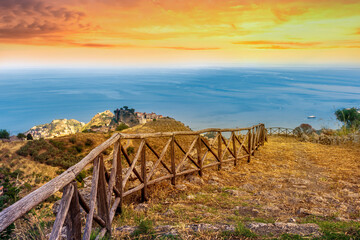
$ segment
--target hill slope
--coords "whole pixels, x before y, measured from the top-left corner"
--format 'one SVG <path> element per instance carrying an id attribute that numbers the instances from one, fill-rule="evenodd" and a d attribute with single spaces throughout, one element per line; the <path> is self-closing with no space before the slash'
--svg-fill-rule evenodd
<path id="1" fill-rule="evenodd" d="M 29 131 L 26 132 L 26 134 L 30 133 L 34 138 L 43 138 L 54 137 L 76 133 L 82 130 L 82 129 L 85 124 L 74 119 L 57 119 L 50 122 L 52 123 L 44 124 L 32 127 Z"/>

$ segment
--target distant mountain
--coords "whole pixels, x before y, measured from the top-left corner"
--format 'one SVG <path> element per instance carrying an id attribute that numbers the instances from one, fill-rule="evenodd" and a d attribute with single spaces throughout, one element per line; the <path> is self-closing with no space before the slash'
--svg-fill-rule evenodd
<path id="1" fill-rule="evenodd" d="M 26 134 L 30 133 L 34 138 L 47 138 L 60 136 L 67 135 L 79 132 L 82 130 L 85 124 L 74 119 L 57 119 L 55 120 L 54 120 L 50 123 L 40 125 L 32 127 L 30 130 L 25 133 Z"/>

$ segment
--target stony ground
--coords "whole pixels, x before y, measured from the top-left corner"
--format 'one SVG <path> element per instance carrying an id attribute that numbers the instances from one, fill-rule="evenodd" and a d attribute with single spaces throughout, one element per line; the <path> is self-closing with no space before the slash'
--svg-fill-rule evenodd
<path id="1" fill-rule="evenodd" d="M 266 235 L 288 239 L 284 234 L 295 234 L 298 240 L 301 236 L 320 237 L 327 239 L 360 239 L 360 161 L 360 147 L 356 145 L 329 146 L 313 143 L 300 142 L 293 138 L 271 137 L 268 143 L 257 152 L 251 162 L 247 164 L 244 159 L 238 166 L 234 167 L 230 163 L 220 171 L 214 170 L 206 170 L 202 178 L 192 175 L 178 179 L 176 188 L 167 183 L 155 186 L 150 189 L 150 200 L 145 204 L 139 204 L 134 197 L 125 201 L 124 214 L 115 218 L 115 237 L 121 237 L 138 236 L 142 234 L 146 237 L 152 236 L 153 231 L 162 233 L 162 239 L 166 233 L 166 238 L 181 239 L 210 239 L 221 238 L 225 239 L 262 238 Z"/>

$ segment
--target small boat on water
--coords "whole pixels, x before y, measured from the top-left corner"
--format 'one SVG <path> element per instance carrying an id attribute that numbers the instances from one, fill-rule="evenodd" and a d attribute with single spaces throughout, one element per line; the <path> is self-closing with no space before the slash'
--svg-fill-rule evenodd
<path id="1" fill-rule="evenodd" d="M 312 115 L 307 117 L 309 119 L 315 119 L 317 117 Z"/>

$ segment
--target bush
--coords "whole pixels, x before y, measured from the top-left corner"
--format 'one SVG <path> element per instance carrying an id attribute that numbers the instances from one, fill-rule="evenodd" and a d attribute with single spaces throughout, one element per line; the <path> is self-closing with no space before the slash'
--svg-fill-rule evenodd
<path id="1" fill-rule="evenodd" d="M 17 134 L 17 138 L 21 139 L 25 139 L 26 137 L 26 135 L 22 133 L 18 133 L 20 134 Z"/>
<path id="2" fill-rule="evenodd" d="M 336 119 L 344 123 L 344 125 L 348 128 L 359 129 L 360 125 L 360 114 L 357 109 L 353 107 L 354 108 L 350 108 L 344 109 L 346 108 L 336 110 L 335 113 Z"/>
<path id="3" fill-rule="evenodd" d="M 29 132 L 26 137 L 27 140 L 33 140 L 33 137 Z"/>
<path id="4" fill-rule="evenodd" d="M 70 139 L 69 137 L 69 142 L 73 144 L 77 143 L 76 142 L 76 138 L 75 137 L 71 137 Z"/>
<path id="5" fill-rule="evenodd" d="M 129 155 L 133 154 L 135 149 L 133 148 L 135 147 L 130 146 L 128 147 L 127 147 L 126 151 L 128 155 Z"/>
<path id="6" fill-rule="evenodd" d="M 0 139 L 9 139 L 10 137 L 10 135 L 8 131 L 4 129 L 0 129 Z"/>
<path id="7" fill-rule="evenodd" d="M 88 138 L 87 138 L 85 142 L 85 146 L 92 146 L 94 144 L 93 140 L 92 140 Z"/>
<path id="8" fill-rule="evenodd" d="M 125 129 L 130 128 L 124 123 L 119 124 L 116 128 L 116 131 L 121 131 Z"/>

